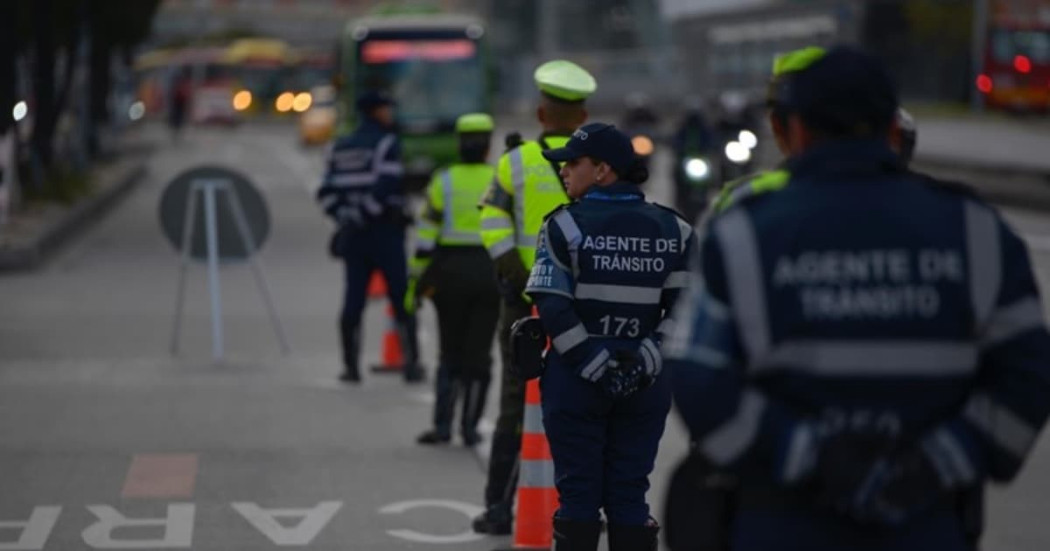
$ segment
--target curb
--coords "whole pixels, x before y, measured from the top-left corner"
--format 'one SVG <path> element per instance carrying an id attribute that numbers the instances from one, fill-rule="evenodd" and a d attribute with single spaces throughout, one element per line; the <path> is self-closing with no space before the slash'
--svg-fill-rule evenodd
<path id="1" fill-rule="evenodd" d="M 129 164 L 118 177 L 115 184 L 105 187 L 102 192 L 78 203 L 56 217 L 26 243 L 18 243 L 13 246 L 0 248 L 0 271 L 32 270 L 38 268 L 46 257 L 72 236 L 99 219 L 112 208 L 138 184 L 147 172 L 146 163 L 141 160 Z"/>

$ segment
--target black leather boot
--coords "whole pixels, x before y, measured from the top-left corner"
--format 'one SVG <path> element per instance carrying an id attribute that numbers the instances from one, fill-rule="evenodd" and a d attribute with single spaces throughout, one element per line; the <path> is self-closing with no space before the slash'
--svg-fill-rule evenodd
<path id="1" fill-rule="evenodd" d="M 398 332 L 402 345 L 404 360 L 403 372 L 404 380 L 411 383 L 417 382 L 421 382 L 425 380 L 425 372 L 420 364 L 419 357 L 419 349 L 415 317 L 410 315 L 398 322 Z"/>
<path id="2" fill-rule="evenodd" d="M 473 519 L 472 524 L 472 528 L 475 533 L 494 535 L 508 535 L 512 533 L 513 516 L 509 505 L 503 504 L 490 505 L 484 512 Z"/>
<path id="3" fill-rule="evenodd" d="M 359 365 L 360 331 L 358 325 L 349 323 L 345 321 L 340 321 L 340 332 L 342 347 L 344 370 L 338 379 L 341 381 L 355 384 L 361 381 Z"/>
<path id="4" fill-rule="evenodd" d="M 553 537 L 554 541 L 552 551 L 597 551 L 602 525 L 601 521 L 576 521 L 554 518 L 554 524 Z M 640 548 L 634 551 L 644 551 Z"/>
<path id="5" fill-rule="evenodd" d="M 460 388 L 460 382 L 449 377 L 449 370 L 447 366 L 438 366 L 435 389 L 436 395 L 433 418 L 434 429 L 421 434 L 416 441 L 421 444 L 441 444 L 448 443 L 451 439 L 451 427 L 454 414 L 455 404 Z"/>
<path id="6" fill-rule="evenodd" d="M 658 541 L 659 525 L 651 519 L 649 524 L 640 526 L 636 525 L 620 525 L 610 524 L 608 528 L 609 551 L 658 551 Z"/>
<path id="7" fill-rule="evenodd" d="M 463 382 L 464 393 L 461 420 L 461 432 L 464 445 L 469 446 L 477 445 L 482 439 L 477 429 L 480 420 L 484 413 L 490 379 L 469 379 Z"/>

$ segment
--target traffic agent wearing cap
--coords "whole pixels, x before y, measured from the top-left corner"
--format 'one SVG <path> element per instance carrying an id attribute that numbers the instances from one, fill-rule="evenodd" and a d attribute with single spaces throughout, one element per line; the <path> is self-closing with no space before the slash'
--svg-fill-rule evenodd
<path id="1" fill-rule="evenodd" d="M 593 76 L 579 65 L 566 60 L 552 60 L 539 66 L 534 73 L 535 82 L 540 91 L 555 98 L 570 102 L 581 101 L 585 99 L 595 92 L 597 84 Z"/>
<path id="2" fill-rule="evenodd" d="M 575 131 L 564 147 L 544 151 L 543 156 L 548 160 L 563 163 L 560 174 L 566 186 L 567 195 L 575 199 L 581 197 L 594 185 L 605 185 L 621 180 L 626 180 L 636 162 L 636 157 L 629 137 L 614 126 L 606 123 L 595 122 L 584 125 Z"/>

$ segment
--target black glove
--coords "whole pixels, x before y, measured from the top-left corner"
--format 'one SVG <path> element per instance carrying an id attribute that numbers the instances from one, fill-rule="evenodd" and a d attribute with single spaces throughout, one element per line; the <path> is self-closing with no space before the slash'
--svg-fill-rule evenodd
<path id="1" fill-rule="evenodd" d="M 639 390 L 651 386 L 653 379 L 647 373 L 642 360 L 636 351 L 621 350 L 613 353 L 611 358 L 607 363 L 606 371 L 601 378 L 597 381 L 606 395 L 612 399 L 627 397 Z"/>
<path id="2" fill-rule="evenodd" d="M 900 447 L 891 445 L 890 440 L 884 437 L 842 435 L 829 438 L 822 446 L 817 466 L 820 502 L 842 515 L 862 524 L 891 527 L 898 526 L 930 508 L 943 497 L 944 491 L 937 473 L 928 457 L 916 446 Z"/>

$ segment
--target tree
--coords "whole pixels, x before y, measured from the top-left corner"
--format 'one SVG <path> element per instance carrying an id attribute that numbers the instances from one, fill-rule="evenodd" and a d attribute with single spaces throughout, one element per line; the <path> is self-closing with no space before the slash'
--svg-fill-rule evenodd
<path id="1" fill-rule="evenodd" d="M 107 99 L 109 95 L 112 78 L 110 69 L 113 53 L 118 50 L 125 62 L 130 62 L 132 49 L 147 38 L 151 29 L 152 20 L 161 0 L 89 0 L 87 13 L 90 42 L 89 99 L 91 123 L 104 123 L 109 120 Z M 96 138 L 93 124 L 90 138 L 92 154 L 96 151 L 97 138 Z"/>

